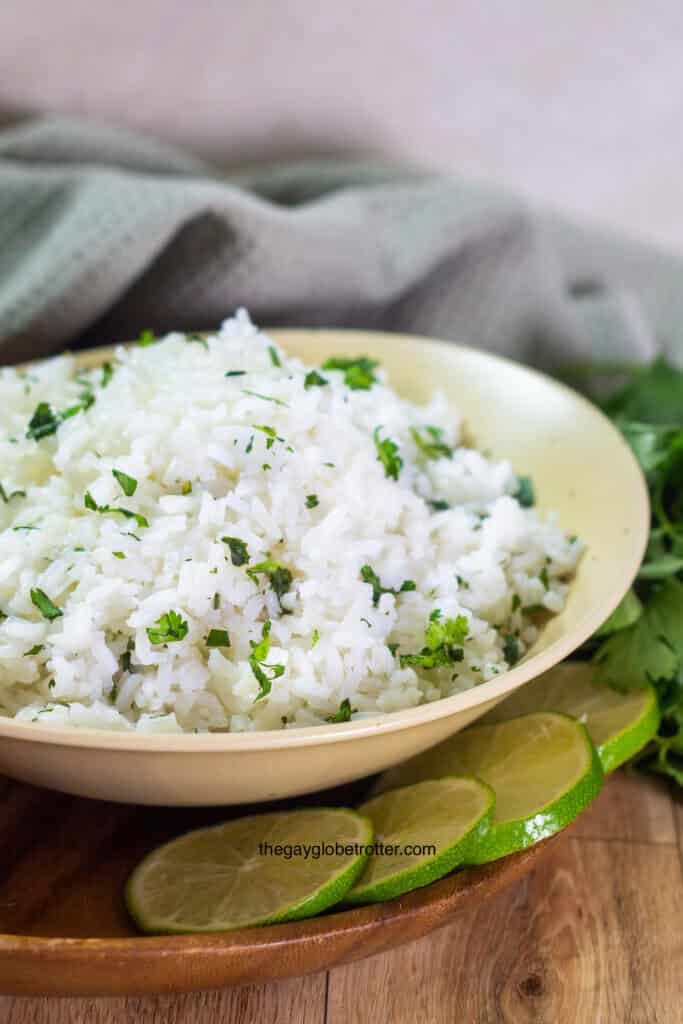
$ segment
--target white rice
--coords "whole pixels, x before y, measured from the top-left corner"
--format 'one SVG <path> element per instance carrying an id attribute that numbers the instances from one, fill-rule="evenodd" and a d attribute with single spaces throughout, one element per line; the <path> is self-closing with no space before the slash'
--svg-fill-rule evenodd
<path id="1" fill-rule="evenodd" d="M 521 656 L 538 632 L 525 608 L 560 612 L 581 547 L 555 523 L 515 500 L 519 482 L 508 462 L 494 460 L 462 445 L 461 422 L 439 393 L 427 406 L 411 405 L 379 381 L 366 391 L 348 388 L 342 370 L 319 370 L 327 384 L 305 388 L 307 366 L 277 350 L 242 310 L 204 343 L 175 332 L 155 345 L 117 349 L 112 378 L 102 387 L 102 370 L 76 376 L 73 357 L 51 358 L 26 374 L 5 368 L 0 374 L 0 476 L 5 498 L 0 511 L 0 713 L 45 725 L 153 731 L 259 730 L 316 724 L 351 711 L 353 718 L 406 708 L 472 687 L 507 670 L 511 644 Z M 422 650 L 429 618 L 438 609 L 440 624 L 465 615 L 468 634 L 456 661 L 430 670 L 401 663 L 401 656 Z M 85 389 L 96 399 L 41 440 L 26 437 L 27 426 L 41 401 L 60 413 L 77 404 Z M 272 623 L 267 664 L 282 666 L 264 697 L 250 656 L 266 621 Z M 410 428 L 438 427 L 453 457 L 427 458 L 414 441 Z M 250 578 L 246 569 L 271 558 L 291 572 L 291 587 L 279 599 L 264 572 Z M 147 632 L 169 611 L 177 611 L 187 635 L 167 643 L 153 643 Z M 402 464 L 397 481 L 386 474 L 372 434 L 380 426 L 379 437 L 397 443 Z M 388 591 L 412 580 L 416 589 L 382 594 L 374 606 L 372 586 L 359 577 L 363 566 L 370 565 Z M 145 517 L 149 525 L 84 506 L 86 492 L 96 506 L 122 507 Z M 247 544 L 249 563 L 235 566 L 225 535 Z M 31 598 L 39 589 L 62 614 L 49 621 Z M 207 647 L 210 630 L 228 631 L 231 646 Z M 126 496 L 112 469 L 138 481 L 134 494 Z M 435 512 L 429 501 L 449 502 L 449 510 Z M 277 440 L 257 428 L 273 428 Z"/>

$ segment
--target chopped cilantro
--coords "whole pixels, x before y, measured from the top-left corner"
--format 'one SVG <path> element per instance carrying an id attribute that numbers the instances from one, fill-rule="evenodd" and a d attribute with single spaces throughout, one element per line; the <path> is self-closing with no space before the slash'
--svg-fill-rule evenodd
<path id="1" fill-rule="evenodd" d="M 351 721 L 352 710 L 349 698 L 344 698 L 340 703 L 338 711 L 334 715 L 327 717 L 327 721 L 331 723 L 339 723 Z"/>
<path id="2" fill-rule="evenodd" d="M 382 586 L 381 582 L 378 576 L 371 566 L 366 564 L 361 567 L 360 574 L 361 580 L 372 586 L 372 600 L 373 606 L 377 607 L 381 598 L 382 594 L 389 593 L 396 595 L 402 592 L 416 591 L 416 585 L 414 581 L 405 579 L 398 590 Z"/>
<path id="3" fill-rule="evenodd" d="M 270 652 L 270 637 L 271 623 L 269 620 L 263 623 L 260 642 L 250 641 L 252 651 L 248 661 L 252 672 L 259 683 L 260 689 L 253 703 L 265 698 L 271 691 L 273 681 L 283 675 L 285 671 L 285 666 L 281 664 L 267 665 L 266 661 Z"/>
<path id="4" fill-rule="evenodd" d="M 121 551 L 114 551 L 112 553 L 114 557 L 120 560 L 124 560 L 126 557 L 125 553 Z"/>
<path id="5" fill-rule="evenodd" d="M 527 476 L 520 476 L 518 479 L 518 487 L 514 496 L 522 507 L 532 507 L 535 503 L 535 494 L 532 479 Z"/>
<path id="6" fill-rule="evenodd" d="M 151 643 L 155 645 L 164 644 L 181 641 L 186 637 L 189 629 L 188 624 L 177 611 L 172 610 L 162 615 L 153 626 L 147 628 L 146 632 Z"/>
<path id="7" fill-rule="evenodd" d="M 38 588 L 35 588 L 30 590 L 30 597 L 33 604 L 47 621 L 52 621 L 62 616 L 63 612 L 54 604 L 44 591 Z"/>
<path id="8" fill-rule="evenodd" d="M 431 509 L 436 512 L 449 510 L 451 506 L 449 502 L 444 500 L 439 499 L 437 500 L 432 500 L 428 502 Z"/>
<path id="9" fill-rule="evenodd" d="M 512 634 L 504 635 L 503 642 L 503 654 L 506 662 L 512 667 L 519 661 L 520 655 L 520 646 L 518 638 Z"/>
<path id="10" fill-rule="evenodd" d="M 27 525 L 17 525 L 11 528 L 13 532 L 28 532 L 37 531 L 38 527 L 29 524 Z"/>
<path id="11" fill-rule="evenodd" d="M 427 459 L 438 459 L 444 457 L 452 460 L 453 453 L 453 449 L 442 440 L 443 430 L 437 427 L 427 425 L 423 429 L 425 436 L 421 433 L 419 428 L 411 427 L 410 433 L 416 446 Z"/>
<path id="12" fill-rule="evenodd" d="M 430 616 L 428 625 L 425 631 L 425 645 L 418 654 L 400 655 L 400 667 L 413 666 L 429 669 L 452 664 L 464 660 L 463 644 L 468 634 L 469 626 L 466 616 L 460 615 L 453 619 L 447 619 L 442 622 L 440 609 L 435 609 Z"/>
<path id="13" fill-rule="evenodd" d="M 267 576 L 271 587 L 276 594 L 281 607 L 281 598 L 290 590 L 293 579 L 292 573 L 279 562 L 268 559 L 245 570 L 254 583 L 258 585 L 258 575 L 261 574 Z"/>
<path id="14" fill-rule="evenodd" d="M 133 495 L 137 489 L 138 483 L 136 479 L 119 470 L 114 468 L 112 470 L 112 474 L 119 484 L 127 497 L 129 497 Z"/>
<path id="15" fill-rule="evenodd" d="M 131 511 L 124 508 L 115 507 L 108 505 L 97 505 L 97 504 L 89 491 L 87 491 L 84 497 L 84 505 L 88 510 L 97 512 L 101 514 L 117 514 L 129 519 L 134 519 L 139 528 L 149 528 L 149 523 L 145 516 Z M 141 539 L 132 534 L 128 534 L 137 540 Z"/>
<path id="16" fill-rule="evenodd" d="M 238 377 L 246 375 L 246 371 L 240 370 L 232 370 L 234 371 L 229 371 L 224 374 L 226 378 Z"/>
<path id="17" fill-rule="evenodd" d="M 0 497 L 5 504 L 9 504 L 12 499 L 19 497 L 26 497 L 26 492 L 23 490 L 15 490 L 8 493 L 0 482 Z"/>
<path id="18" fill-rule="evenodd" d="M 222 542 L 229 546 L 232 564 L 238 567 L 249 563 L 249 553 L 247 544 L 239 538 L 226 536 L 221 538 Z"/>
<path id="19" fill-rule="evenodd" d="M 310 494 L 306 496 L 305 504 L 307 508 L 312 509 L 319 505 L 319 500 L 316 494 Z"/>
<path id="20" fill-rule="evenodd" d="M 547 568 L 545 565 L 539 573 L 539 578 L 546 590 L 549 589 L 550 584 L 549 579 Z"/>
<path id="21" fill-rule="evenodd" d="M 242 393 L 266 401 L 272 402 L 280 406 L 288 407 L 288 403 L 273 396 L 263 394 L 247 389 L 242 389 Z"/>
<path id="22" fill-rule="evenodd" d="M 329 385 L 329 381 L 316 371 L 311 369 L 306 375 L 304 381 L 304 387 L 306 391 L 314 387 L 320 387 Z"/>
<path id="23" fill-rule="evenodd" d="M 223 629 L 211 629 L 208 634 L 206 640 L 207 647 L 211 648 L 230 647 L 231 645 L 228 631 Z"/>
<path id="24" fill-rule="evenodd" d="M 397 481 L 403 464 L 402 458 L 400 457 L 398 444 L 388 438 L 380 439 L 379 434 L 381 427 L 376 427 L 373 433 L 373 436 L 377 453 L 377 461 L 380 461 L 384 467 L 386 477 L 391 478 Z"/>
<path id="25" fill-rule="evenodd" d="M 378 381 L 373 372 L 380 363 L 365 356 L 361 356 L 356 358 L 332 357 L 326 360 L 321 367 L 324 370 L 336 370 L 343 371 L 346 386 L 354 390 L 368 390 Z"/>
<path id="26" fill-rule="evenodd" d="M 61 419 L 59 415 L 55 413 L 49 403 L 42 402 L 38 404 L 28 425 L 26 433 L 26 439 L 39 440 L 55 433 L 60 425 Z"/>
<path id="27" fill-rule="evenodd" d="M 254 440 L 254 435 L 251 435 L 248 442 L 245 452 L 246 454 L 250 454 L 253 448 Z"/>
<path id="28" fill-rule="evenodd" d="M 36 644 L 30 649 L 24 652 L 23 657 L 34 656 L 40 653 L 44 648 L 44 644 Z"/>
<path id="29" fill-rule="evenodd" d="M 149 328 L 147 328 L 142 331 L 137 340 L 137 344 L 141 347 L 147 347 L 154 344 L 159 340 L 154 332 Z"/>
<path id="30" fill-rule="evenodd" d="M 260 425 L 252 424 L 253 428 L 267 436 L 266 445 L 267 450 L 271 450 L 275 442 L 278 441 L 284 444 L 284 438 L 278 436 L 277 432 L 273 427 L 266 425 Z"/>
<path id="31" fill-rule="evenodd" d="M 315 647 L 319 641 L 320 637 L 319 630 L 315 628 L 312 635 L 311 648 Z"/>
<path id="32" fill-rule="evenodd" d="M 107 387 L 113 377 L 114 371 L 113 364 L 107 360 L 102 366 L 100 385 L 103 389 Z"/>
<path id="33" fill-rule="evenodd" d="M 181 495 L 190 495 L 192 492 L 192 482 L 188 480 L 182 483 L 181 488 Z"/>
<path id="34" fill-rule="evenodd" d="M 511 609 L 513 613 L 518 610 L 521 606 L 521 599 L 516 592 L 512 597 L 512 602 Z"/>
<path id="35" fill-rule="evenodd" d="M 268 351 L 272 365 L 275 367 L 281 367 L 281 362 L 279 354 L 274 346 L 270 345 L 268 347 Z"/>
<path id="36" fill-rule="evenodd" d="M 220 609 L 221 605 L 221 595 L 219 592 L 215 592 L 213 599 L 213 606 L 214 610 Z"/>

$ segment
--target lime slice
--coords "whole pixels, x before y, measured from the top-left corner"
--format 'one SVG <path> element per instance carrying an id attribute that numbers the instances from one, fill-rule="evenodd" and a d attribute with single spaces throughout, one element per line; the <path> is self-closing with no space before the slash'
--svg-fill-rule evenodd
<path id="1" fill-rule="evenodd" d="M 594 682 L 595 669 L 591 663 L 575 661 L 562 663 L 521 687 L 481 720 L 486 723 L 496 723 L 536 711 L 549 710 L 565 713 L 581 721 L 586 727 L 601 760 L 604 772 L 610 772 L 631 758 L 651 740 L 658 730 L 660 717 L 656 695 L 652 687 L 647 685 L 641 689 L 624 693 Z"/>
<path id="2" fill-rule="evenodd" d="M 344 899 L 348 903 L 368 903 L 393 898 L 442 877 L 463 862 L 471 845 L 477 846 L 488 829 L 493 815 L 494 792 L 478 779 L 446 777 L 441 779 L 425 781 L 377 796 L 361 806 L 360 813 L 370 819 L 374 827 L 376 848 L 359 880 Z"/>
<path id="3" fill-rule="evenodd" d="M 126 902 L 130 913 L 142 931 L 152 933 L 214 932 L 297 919 L 316 914 L 341 900 L 359 876 L 368 860 L 373 834 L 371 822 L 352 810 L 315 808 L 245 817 L 188 833 L 151 852 L 134 871 L 126 885 Z"/>
<path id="4" fill-rule="evenodd" d="M 586 807 L 601 788 L 603 775 L 600 761 L 584 726 L 567 716 L 557 713 L 541 712 L 498 724 L 474 726 L 381 776 L 376 790 L 387 790 L 426 779 L 458 774 L 478 776 L 493 788 L 496 800 L 492 825 L 475 848 L 468 852 L 466 863 L 485 863 L 526 847 L 555 833 L 568 824 Z"/>

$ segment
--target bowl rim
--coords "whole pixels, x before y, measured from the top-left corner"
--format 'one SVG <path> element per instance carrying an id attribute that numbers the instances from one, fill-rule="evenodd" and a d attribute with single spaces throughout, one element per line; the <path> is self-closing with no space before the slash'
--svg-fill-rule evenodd
<path id="1" fill-rule="evenodd" d="M 382 713 L 351 722 L 236 733 L 146 733 L 95 728 L 56 728 L 0 716 L 0 738 L 33 742 L 54 746 L 133 751 L 137 753 L 215 753 L 305 747 L 372 738 L 380 733 L 399 732 L 462 713 L 502 697 L 558 663 L 590 637 L 617 606 L 635 578 L 647 545 L 650 521 L 650 504 L 646 482 L 634 455 L 619 431 L 596 405 L 567 385 L 538 370 L 508 358 L 447 339 L 394 332 L 332 327 L 263 327 L 265 331 L 286 341 L 287 337 L 332 333 L 361 338 L 371 334 L 381 341 L 423 344 L 457 350 L 476 360 L 501 364 L 538 380 L 581 405 L 609 432 L 631 466 L 633 478 L 633 502 L 639 506 L 638 530 L 634 532 L 632 559 L 621 562 L 608 600 L 598 608 L 589 609 L 574 628 L 537 654 L 531 654 L 508 672 L 455 695 L 401 710 Z M 74 353 L 67 349 L 62 352 L 93 365 L 111 355 L 118 346 L 105 346 Z"/>

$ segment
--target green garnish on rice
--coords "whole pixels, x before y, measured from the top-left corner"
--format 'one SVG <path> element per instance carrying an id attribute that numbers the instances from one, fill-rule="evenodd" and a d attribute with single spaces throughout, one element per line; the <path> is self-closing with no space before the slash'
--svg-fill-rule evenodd
<path id="1" fill-rule="evenodd" d="M 273 560 L 267 559 L 246 569 L 247 574 L 257 586 L 259 582 L 258 575 L 265 575 L 268 579 L 271 587 L 277 596 L 281 607 L 281 598 L 290 590 L 293 579 L 292 572 L 281 563 Z"/>
<path id="2" fill-rule="evenodd" d="M 336 723 L 347 722 L 351 720 L 352 712 L 351 704 L 349 698 L 344 698 L 340 703 L 338 711 L 333 715 L 328 717 L 327 721 L 331 723 Z"/>
<path id="3" fill-rule="evenodd" d="M 380 439 L 379 434 L 381 427 L 376 427 L 373 434 L 377 455 L 377 460 L 381 462 L 384 467 L 386 477 L 398 481 L 399 475 L 403 465 L 403 461 L 399 453 L 399 447 L 395 442 L 388 438 Z"/>
<path id="4" fill-rule="evenodd" d="M 232 565 L 238 567 L 248 564 L 250 558 L 247 544 L 239 538 L 226 536 L 221 538 L 222 542 L 228 545 L 230 552 Z"/>
<path id="5" fill-rule="evenodd" d="M 5 504 L 9 504 L 14 498 L 22 497 L 26 497 L 26 492 L 23 490 L 15 490 L 8 493 L 2 484 L 0 482 L 0 497 Z"/>
<path id="6" fill-rule="evenodd" d="M 373 372 L 380 363 L 365 356 L 355 358 L 331 357 L 322 364 L 321 369 L 331 371 L 336 370 L 343 371 L 346 386 L 353 390 L 368 390 L 378 381 Z"/>
<path id="7" fill-rule="evenodd" d="M 422 428 L 411 427 L 410 432 L 414 442 L 422 454 L 428 459 L 453 458 L 453 449 L 443 441 L 443 430 L 437 427 L 427 425 Z"/>
<path id="8" fill-rule="evenodd" d="M 388 588 L 383 586 L 377 574 L 370 565 L 365 565 L 361 566 L 360 577 L 364 583 L 371 585 L 372 589 L 372 600 L 373 606 L 377 607 L 383 594 L 388 593 L 395 595 L 416 590 L 416 585 L 414 581 L 405 579 L 398 589 Z"/>
<path id="9" fill-rule="evenodd" d="M 469 632 L 469 624 L 465 615 L 459 615 L 454 619 L 447 619 L 442 622 L 440 609 L 435 609 L 431 614 L 425 633 L 425 645 L 418 654 L 399 655 L 401 667 L 409 666 L 422 668 L 427 670 L 460 662 L 464 657 L 464 644 Z"/>
<path id="10" fill-rule="evenodd" d="M 88 510 L 103 514 L 116 514 L 135 521 L 138 527 L 143 528 L 149 527 L 149 522 L 143 514 L 136 513 L 124 508 L 107 505 L 98 505 L 88 490 L 84 497 L 84 505 Z"/>
<path id="11" fill-rule="evenodd" d="M 304 387 L 306 391 L 314 387 L 319 387 L 326 386 L 329 384 L 328 380 L 314 370 L 310 370 L 306 375 L 304 379 Z"/>
<path id="12" fill-rule="evenodd" d="M 57 607 L 43 590 L 39 588 L 35 588 L 30 591 L 31 601 L 45 619 L 51 621 L 63 616 L 63 612 Z"/>
<path id="13" fill-rule="evenodd" d="M 227 648 L 231 646 L 228 630 L 212 628 L 209 632 L 206 639 L 206 645 L 210 648 Z"/>
<path id="14" fill-rule="evenodd" d="M 138 485 L 137 480 L 116 468 L 112 469 L 112 474 L 119 484 L 127 497 L 134 495 Z"/>
<path id="15" fill-rule="evenodd" d="M 265 698 L 271 691 L 273 681 L 284 675 L 285 671 L 285 666 L 281 664 L 270 665 L 266 663 L 270 650 L 270 639 L 271 623 L 269 619 L 262 626 L 261 638 L 259 642 L 250 641 L 252 652 L 249 658 L 249 664 L 252 672 L 259 683 L 260 689 L 253 703 Z"/>
<path id="16" fill-rule="evenodd" d="M 147 628 L 146 631 L 149 639 L 152 644 L 156 645 L 182 641 L 187 636 L 189 629 L 187 621 L 176 611 L 172 610 L 162 615 L 153 626 Z"/>

